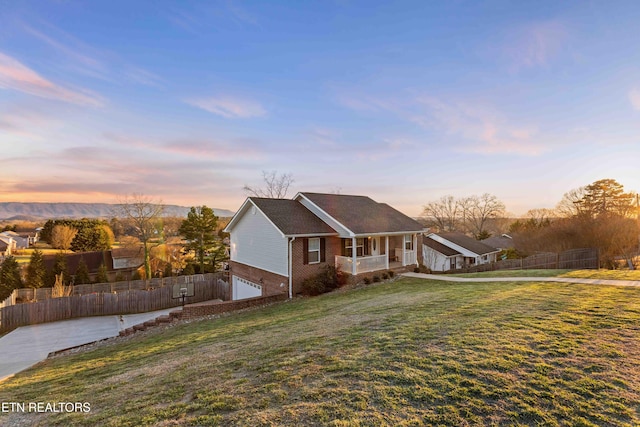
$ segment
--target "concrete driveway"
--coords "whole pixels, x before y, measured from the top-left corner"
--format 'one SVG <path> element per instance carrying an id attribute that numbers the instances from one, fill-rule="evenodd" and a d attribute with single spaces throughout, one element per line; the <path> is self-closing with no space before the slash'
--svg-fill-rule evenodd
<path id="1" fill-rule="evenodd" d="M 73 319 L 55 322 L 20 327 L 0 338 L 0 382 L 9 377 L 47 358 L 49 353 L 93 342 L 112 337 L 118 336 L 120 331 L 133 326 L 180 309 L 179 307 L 175 307 L 158 311 L 128 315 L 103 316 Z"/>

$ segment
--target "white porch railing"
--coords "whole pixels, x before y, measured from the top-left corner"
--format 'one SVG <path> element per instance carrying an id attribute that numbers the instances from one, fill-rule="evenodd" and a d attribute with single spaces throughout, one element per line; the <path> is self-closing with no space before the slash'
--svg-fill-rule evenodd
<path id="1" fill-rule="evenodd" d="M 381 255 L 375 256 L 356 257 L 356 274 L 369 272 L 386 269 L 386 261 L 387 255 Z M 347 273 L 352 274 L 353 270 L 353 260 L 351 257 L 339 256 L 335 256 L 335 267 Z"/>

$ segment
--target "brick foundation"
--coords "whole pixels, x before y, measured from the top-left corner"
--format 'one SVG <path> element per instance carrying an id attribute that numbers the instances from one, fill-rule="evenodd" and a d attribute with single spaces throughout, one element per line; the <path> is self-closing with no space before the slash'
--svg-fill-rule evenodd
<path id="1" fill-rule="evenodd" d="M 212 315 L 241 310 L 247 308 L 259 306 L 281 301 L 287 300 L 288 296 L 285 294 L 275 294 L 277 295 L 266 296 L 234 301 L 219 302 L 207 304 L 200 304 L 186 305 L 182 311 L 181 319 L 192 319 L 210 315 Z"/>

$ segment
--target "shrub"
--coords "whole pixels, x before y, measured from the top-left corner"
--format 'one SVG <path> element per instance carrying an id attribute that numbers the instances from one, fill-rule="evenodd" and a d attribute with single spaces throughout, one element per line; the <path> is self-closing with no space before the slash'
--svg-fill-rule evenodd
<path id="1" fill-rule="evenodd" d="M 315 275 L 306 279 L 302 283 L 302 290 L 304 294 L 313 296 L 328 292 L 344 285 L 347 283 L 348 278 L 346 274 L 332 265 L 326 265 Z"/>
<path id="2" fill-rule="evenodd" d="M 306 295 L 312 296 L 316 296 L 321 294 L 327 292 L 325 284 L 319 279 L 317 275 L 305 279 L 301 284 L 302 288 L 302 292 Z"/>
<path id="3" fill-rule="evenodd" d="M 415 267 L 413 271 L 415 273 L 420 273 L 420 269 L 419 267 Z"/>
<path id="4" fill-rule="evenodd" d="M 395 272 L 393 270 L 389 270 L 388 273 L 390 278 L 393 278 L 395 276 Z"/>
<path id="5" fill-rule="evenodd" d="M 367 285 L 371 283 L 371 279 L 368 277 L 364 277 L 363 281 L 365 285 L 366 283 Z"/>
<path id="6" fill-rule="evenodd" d="M 385 280 L 389 279 L 390 276 L 389 275 L 387 272 L 384 272 L 382 275 L 382 279 Z"/>
<path id="7" fill-rule="evenodd" d="M 373 282 L 376 283 L 381 281 L 380 277 L 378 275 L 374 275 L 373 278 Z"/>

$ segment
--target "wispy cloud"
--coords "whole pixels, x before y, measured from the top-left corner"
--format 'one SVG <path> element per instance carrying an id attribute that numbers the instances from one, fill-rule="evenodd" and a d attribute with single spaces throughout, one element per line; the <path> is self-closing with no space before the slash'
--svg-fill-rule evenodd
<path id="1" fill-rule="evenodd" d="M 106 72 L 106 67 L 104 63 L 93 56 L 83 53 L 81 53 L 81 50 L 86 51 L 90 49 L 87 46 L 81 43 L 67 34 L 57 30 L 58 33 L 62 33 L 66 39 L 69 39 L 69 43 L 74 44 L 74 48 L 55 39 L 48 35 L 25 24 L 23 27 L 28 33 L 37 38 L 75 62 L 96 71 L 102 73 Z"/>
<path id="2" fill-rule="evenodd" d="M 193 34 L 196 34 L 214 27 L 227 26 L 232 23 L 238 26 L 242 26 L 249 25 L 253 26 L 258 25 L 258 18 L 246 8 L 238 2 L 234 0 L 225 0 L 220 2 L 212 2 L 194 5 L 189 5 L 186 3 L 181 4 L 180 8 L 174 7 L 165 12 L 166 18 L 173 25 Z"/>
<path id="3" fill-rule="evenodd" d="M 186 99 L 184 102 L 193 106 L 197 107 L 214 114 L 227 118 L 248 118 L 265 116 L 267 112 L 260 103 L 253 100 L 227 96 L 217 96 L 217 97 Z"/>
<path id="4" fill-rule="evenodd" d="M 506 39 L 503 43 L 502 48 L 502 52 L 508 60 L 513 71 L 518 71 L 524 69 L 548 65 L 550 61 L 560 53 L 568 38 L 568 31 L 565 25 L 558 21 L 552 21 L 537 22 L 506 32 Z"/>
<path id="5" fill-rule="evenodd" d="M 44 98 L 67 102 L 80 105 L 85 105 L 97 107 L 104 105 L 104 100 L 98 95 L 88 90 L 68 88 L 55 84 L 41 76 L 35 71 L 26 66 L 14 58 L 0 52 L 0 88 L 13 90 Z"/>
<path id="6" fill-rule="evenodd" d="M 127 66 L 124 73 L 128 79 L 136 83 L 148 86 L 157 87 L 162 87 L 164 80 L 160 77 L 155 74 L 141 68 L 132 66 Z"/>
<path id="7" fill-rule="evenodd" d="M 39 24 L 42 28 L 36 29 L 31 25 L 22 23 L 21 27 L 25 32 L 42 42 L 57 53 L 67 59 L 59 64 L 66 71 L 70 71 L 77 74 L 114 83 L 127 81 L 148 86 L 161 87 L 163 80 L 159 76 L 140 67 L 131 64 L 124 60 L 116 53 L 102 50 L 89 45 L 59 28 L 41 20 Z"/>
<path id="8" fill-rule="evenodd" d="M 446 134 L 460 137 L 464 140 L 459 149 L 465 151 L 484 153 L 514 153 L 526 155 L 537 155 L 546 150 L 535 138 L 538 130 L 533 126 L 511 124 L 504 115 L 486 106 L 476 105 L 469 103 L 446 102 L 434 97 L 421 97 L 416 101 L 424 108 L 418 113 L 413 113 L 411 120 L 424 127 L 436 129 Z"/>
<path id="9" fill-rule="evenodd" d="M 454 137 L 456 150 L 484 153 L 514 153 L 526 155 L 538 155 L 546 149 L 538 142 L 536 126 L 511 123 L 506 116 L 490 106 L 467 102 L 444 101 L 434 96 L 415 95 L 384 99 L 367 96 L 360 97 L 352 94 L 339 96 L 339 101 L 345 106 L 356 111 L 377 114 L 392 114 L 402 120 L 414 123 L 425 129 L 432 130 L 448 138 Z M 402 139 L 396 139 L 391 147 L 399 148 L 405 146 Z"/>
<path id="10" fill-rule="evenodd" d="M 147 152 L 152 151 L 156 153 L 164 153 L 199 159 L 209 159 L 215 161 L 221 161 L 232 160 L 237 161 L 238 155 L 242 155 L 243 160 L 263 158 L 264 152 L 260 148 L 259 142 L 251 139 L 247 139 L 237 138 L 229 141 L 200 138 L 186 138 L 162 140 L 161 141 L 111 133 L 106 133 L 103 135 L 106 140 L 124 147 L 136 148 Z"/>

